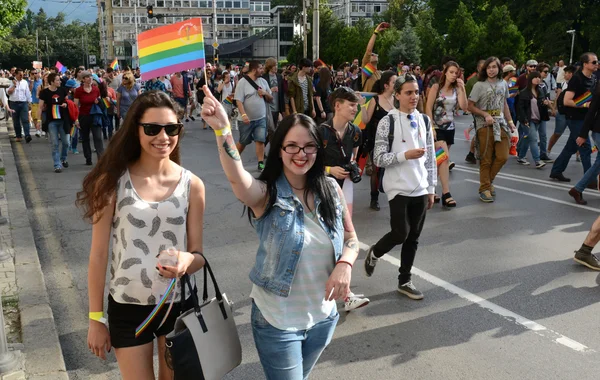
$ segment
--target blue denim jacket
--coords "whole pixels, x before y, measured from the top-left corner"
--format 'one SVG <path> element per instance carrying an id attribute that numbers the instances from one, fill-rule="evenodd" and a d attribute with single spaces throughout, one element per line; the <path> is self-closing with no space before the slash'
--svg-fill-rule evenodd
<path id="1" fill-rule="evenodd" d="M 255 221 L 255 228 L 260 240 L 255 264 L 250 273 L 250 279 L 253 283 L 274 294 L 285 298 L 290 294 L 291 287 L 302 252 L 304 243 L 304 207 L 295 195 L 285 176 L 282 174 L 277 181 L 277 198 L 271 210 Z M 342 205 L 340 199 L 336 196 L 336 220 L 334 229 L 329 229 L 325 223 L 319 212 L 320 199 L 315 195 L 315 206 L 319 222 L 332 241 L 334 249 L 336 262 L 340 259 L 343 250 L 344 236 L 342 217 Z"/>

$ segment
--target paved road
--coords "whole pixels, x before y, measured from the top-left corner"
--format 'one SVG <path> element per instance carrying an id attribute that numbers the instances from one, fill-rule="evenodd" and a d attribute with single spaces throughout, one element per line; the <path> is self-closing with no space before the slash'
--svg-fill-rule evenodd
<path id="1" fill-rule="evenodd" d="M 393 250 L 377 268 L 374 277 L 367 279 L 361 270 L 363 250 L 354 271 L 353 290 L 368 295 L 372 302 L 368 307 L 342 316 L 333 341 L 314 370 L 312 379 L 400 379 L 587 379 L 598 378 L 596 367 L 600 354 L 600 331 L 597 326 L 600 309 L 600 276 L 575 264 L 572 257 L 600 210 L 600 193 L 587 191 L 588 206 L 576 206 L 567 194 L 569 186 L 548 181 L 549 167 L 542 170 L 520 166 L 511 158 L 496 181 L 497 202 L 483 205 L 477 198 L 477 168 L 463 163 L 469 144 L 460 138 L 471 118 L 461 116 L 452 155 L 458 166 L 451 174 L 452 192 L 459 205 L 455 210 L 443 211 L 438 204 L 428 215 L 417 258 L 414 282 L 426 297 L 419 302 L 402 297 L 395 291 L 399 249 Z M 15 149 L 37 245 L 68 370 L 72 379 L 119 379 L 114 354 L 106 364 L 90 355 L 86 345 L 87 323 L 87 267 L 91 230 L 74 206 L 75 195 L 87 170 L 82 155 L 70 157 L 71 167 L 61 174 L 53 173 L 49 146 L 41 139 Z M 183 164 L 204 180 L 207 194 L 205 225 L 205 251 L 212 261 L 222 287 L 235 302 L 236 318 L 244 350 L 243 364 L 226 378 L 250 380 L 263 378 L 251 337 L 249 293 L 251 286 L 247 277 L 257 246 L 257 238 L 242 213 L 242 207 L 232 193 L 219 164 L 213 134 L 190 124 L 183 140 Z M 368 181 L 364 180 L 355 188 L 355 223 L 362 245 L 373 243 L 389 229 L 389 210 L 383 195 L 381 212 L 370 211 Z M 247 168 L 255 172 L 256 160 L 250 148 L 242 155 Z M 581 174 L 581 166 L 573 161 L 566 174 L 576 180 Z"/>

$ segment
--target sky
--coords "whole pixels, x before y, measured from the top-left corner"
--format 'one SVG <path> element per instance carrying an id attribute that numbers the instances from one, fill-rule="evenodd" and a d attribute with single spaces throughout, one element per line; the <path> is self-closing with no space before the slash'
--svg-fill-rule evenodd
<path id="1" fill-rule="evenodd" d="M 94 22 L 97 17 L 97 10 L 96 1 L 92 0 L 84 0 L 83 4 L 80 0 L 28 0 L 28 8 L 37 13 L 40 8 L 43 8 L 50 17 L 54 17 L 61 11 L 67 15 L 66 20 L 69 23 L 74 20 L 79 20 L 82 22 Z"/>

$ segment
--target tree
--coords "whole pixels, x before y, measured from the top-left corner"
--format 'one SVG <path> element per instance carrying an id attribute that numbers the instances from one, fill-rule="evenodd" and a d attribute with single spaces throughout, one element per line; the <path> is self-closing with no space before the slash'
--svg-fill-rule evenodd
<path id="1" fill-rule="evenodd" d="M 479 43 L 480 37 L 480 29 L 471 15 L 471 13 L 465 4 L 460 2 L 457 10 L 453 18 L 449 21 L 448 32 L 445 42 L 446 49 L 448 54 L 456 58 L 459 64 L 469 69 L 475 68 L 477 59 L 486 54 L 484 46 Z"/>
<path id="2" fill-rule="evenodd" d="M 404 27 L 401 32 L 400 38 L 390 50 L 388 54 L 388 59 L 392 62 L 396 63 L 400 61 L 404 61 L 407 63 L 416 63 L 420 62 L 421 56 L 421 48 L 419 39 L 413 27 L 409 17 L 407 17 Z"/>
<path id="3" fill-rule="evenodd" d="M 482 32 L 479 46 L 486 55 L 500 57 L 507 55 L 517 61 L 522 62 L 524 59 L 525 41 L 517 26 L 513 23 L 508 8 L 504 5 L 498 7 L 494 7 L 488 17 Z"/>
<path id="4" fill-rule="evenodd" d="M 433 12 L 430 10 L 426 10 L 416 15 L 417 20 L 415 24 L 415 30 L 421 44 L 422 51 L 420 64 L 424 65 L 437 64 L 440 62 L 445 53 L 444 46 L 444 39 L 433 26 Z"/>
<path id="5" fill-rule="evenodd" d="M 395 65 L 397 62 L 390 58 L 389 54 L 393 47 L 401 38 L 401 31 L 393 26 L 386 30 L 378 36 L 375 46 L 374 51 L 379 54 L 379 62 L 378 67 L 381 68 L 385 67 L 389 65 Z"/>
<path id="6" fill-rule="evenodd" d="M 3 0 L 0 6 L 0 38 L 6 37 L 10 32 L 12 27 L 23 18 L 27 4 L 26 0 Z"/>

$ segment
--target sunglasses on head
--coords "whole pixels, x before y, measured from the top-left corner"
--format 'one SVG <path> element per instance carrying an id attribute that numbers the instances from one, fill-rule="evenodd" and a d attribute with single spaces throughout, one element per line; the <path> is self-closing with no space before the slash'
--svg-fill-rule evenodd
<path id="1" fill-rule="evenodd" d="M 181 132 L 183 125 L 182 123 L 166 124 L 147 123 L 143 123 L 139 124 L 144 128 L 144 133 L 148 136 L 155 136 L 159 134 L 164 127 L 164 129 L 168 136 L 178 136 Z"/>

